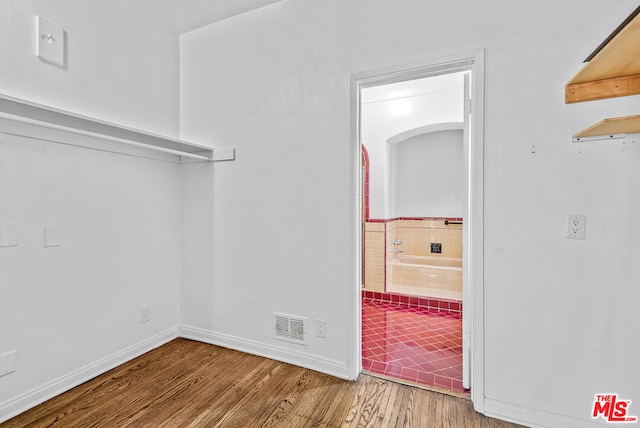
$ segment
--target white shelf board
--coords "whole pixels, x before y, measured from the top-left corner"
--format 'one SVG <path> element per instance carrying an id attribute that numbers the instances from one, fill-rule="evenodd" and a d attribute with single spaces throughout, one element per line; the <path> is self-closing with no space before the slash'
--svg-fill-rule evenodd
<path id="1" fill-rule="evenodd" d="M 195 159 L 211 161 L 230 160 L 235 159 L 235 149 L 229 149 L 222 150 L 218 154 L 214 148 L 203 145 L 163 136 L 88 117 L 0 94 L 0 117 L 20 122 L 74 133 L 132 145 Z"/>

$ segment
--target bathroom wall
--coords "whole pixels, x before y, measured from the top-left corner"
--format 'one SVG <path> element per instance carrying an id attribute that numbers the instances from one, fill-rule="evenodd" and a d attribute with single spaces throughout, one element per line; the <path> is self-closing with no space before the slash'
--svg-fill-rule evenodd
<path id="1" fill-rule="evenodd" d="M 0 126 L 0 224 L 16 224 L 19 229 L 19 246 L 0 248 L 0 353 L 17 350 L 17 371 L 0 378 L 0 421 L 177 335 L 180 276 L 180 170 L 175 157 L 158 156 L 138 150 L 121 155 L 46 141 L 53 140 L 77 145 L 98 144 L 92 139 L 50 131 L 40 132 L 41 139 L 6 135 L 13 122 L 2 120 Z M 164 33 L 129 11 L 128 2 L 1 0 L 0 11 L 0 93 L 23 98 L 107 120 L 159 133 L 178 134 L 178 38 Z M 41 62 L 32 54 L 33 18 L 38 13 L 64 26 L 68 37 L 67 68 L 61 69 Z M 60 228 L 61 246 L 44 248 L 44 227 Z M 141 306 L 151 305 L 151 321 L 141 324 Z M 105 142 L 101 148 L 114 149 Z"/>
<path id="2" fill-rule="evenodd" d="M 444 219 L 428 218 L 400 218 L 386 221 L 369 221 L 365 223 L 365 262 L 364 266 L 365 278 L 365 291 L 380 292 L 396 292 L 410 294 L 412 292 L 397 290 L 392 290 L 388 287 L 395 282 L 388 264 L 400 256 L 409 256 L 462 259 L 462 225 L 453 224 L 445 225 Z M 443 252 L 439 254 L 431 253 L 431 243 L 440 243 Z M 462 221 L 462 218 L 448 218 L 452 221 Z M 454 284 L 461 292 L 461 282 Z M 403 241 L 398 246 L 392 243 L 397 240 Z M 417 278 L 410 278 L 411 286 Z M 396 253 L 395 248 L 403 251 Z"/>
<path id="3" fill-rule="evenodd" d="M 426 216 L 455 215 L 432 212 L 422 212 L 415 214 L 398 214 L 394 204 L 397 200 L 391 187 L 397 171 L 391 166 L 390 151 L 397 151 L 399 146 L 389 145 L 388 140 L 401 133 L 421 127 L 430 125 L 463 121 L 463 103 L 464 73 L 460 72 L 363 89 L 361 104 L 361 139 L 369 151 L 370 163 L 370 209 L 372 218 L 391 218 L 401 216 Z M 407 193 L 421 190 L 427 192 L 436 191 L 442 184 L 432 180 L 425 182 L 419 179 L 404 187 Z M 426 159 L 425 169 L 432 165 Z M 433 149 L 424 148 L 420 152 L 432 151 Z M 421 159 L 416 155 L 415 160 Z"/>
<path id="4" fill-rule="evenodd" d="M 364 284 L 364 289 L 368 291 L 385 292 L 385 232 L 386 222 L 373 222 L 367 221 L 365 224 L 365 239 L 364 250 L 365 260 L 363 269 L 365 277 Z"/>
<path id="5" fill-rule="evenodd" d="M 403 250 L 402 255 L 407 255 L 424 257 L 426 256 L 440 258 L 462 258 L 462 225 L 456 224 L 445 225 L 443 219 L 428 218 L 420 219 L 404 219 L 393 220 L 387 223 L 388 242 L 398 239 L 403 242 L 398 247 Z M 442 243 L 442 253 L 431 253 L 431 243 Z M 450 221 L 462 222 L 462 218 L 449 218 Z M 388 254 L 388 258 L 390 256 L 395 257 L 398 253 Z"/>
<path id="6" fill-rule="evenodd" d="M 444 220 L 432 218 L 414 219 L 404 218 L 387 222 L 386 279 L 386 292 L 435 297 L 442 297 L 447 299 L 462 300 L 462 279 L 461 272 L 438 271 L 430 272 L 423 268 L 394 266 L 393 262 L 400 257 L 405 256 L 428 257 L 436 259 L 458 259 L 461 267 L 462 255 L 462 224 L 451 224 L 445 225 Z M 431 243 L 440 244 L 441 253 L 431 253 Z M 447 290 L 443 293 L 431 293 L 428 288 Z M 462 222 L 462 218 L 449 218 L 450 221 Z M 402 241 L 399 245 L 390 244 L 395 240 Z M 398 253 L 396 249 L 403 251 Z"/>
<path id="7" fill-rule="evenodd" d="M 355 171 L 357 167 L 349 136 L 349 75 L 480 48 L 486 48 L 484 168 L 484 318 L 484 371 L 484 391 L 476 405 L 491 414 L 536 426 L 592 426 L 590 409 L 597 392 L 612 391 L 640 403 L 637 366 L 638 342 L 632 341 L 640 316 L 634 305 L 640 298 L 640 267 L 635 261 L 640 251 L 640 229 L 632 227 L 639 209 L 640 151 L 636 144 L 604 143 L 572 144 L 570 135 L 604 118 L 637 113 L 638 96 L 564 105 L 563 86 L 579 69 L 584 58 L 636 7 L 628 2 L 589 0 L 511 2 L 506 0 L 447 2 L 405 1 L 402 7 L 380 0 L 327 1 L 289 0 L 209 26 L 181 37 L 182 121 L 184 135 L 205 136 L 238 149 L 237 162 L 213 166 L 209 192 L 214 200 L 197 200 L 193 206 L 212 213 L 213 244 L 188 254 L 195 260 L 213 263 L 215 270 L 193 280 L 194 297 L 207 297 L 196 302 L 191 324 L 215 339 L 299 363 L 327 359 L 343 363 L 350 374 L 358 358 L 354 290 L 360 288 L 355 248 Z M 328 339 L 312 338 L 307 348 L 273 343 L 269 319 L 274 310 L 328 320 Z M 587 240 L 565 239 L 567 214 L 587 214 Z"/>
<path id="8" fill-rule="evenodd" d="M 462 129 L 432 132 L 415 136 L 401 142 L 390 145 L 389 156 L 390 171 L 389 200 L 391 218 L 406 217 L 463 217 L 464 188 L 463 183 L 464 170 Z"/>

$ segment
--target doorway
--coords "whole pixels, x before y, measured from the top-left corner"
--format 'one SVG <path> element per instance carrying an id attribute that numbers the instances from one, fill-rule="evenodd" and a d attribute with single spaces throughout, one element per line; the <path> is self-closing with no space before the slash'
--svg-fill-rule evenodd
<path id="1" fill-rule="evenodd" d="M 368 176 L 368 184 L 358 192 L 358 218 L 367 217 L 376 233 L 380 233 L 384 257 L 383 274 L 367 272 L 366 267 L 360 266 L 358 285 L 357 305 L 361 317 L 371 313 L 371 303 L 379 300 L 384 304 L 409 307 L 409 311 L 436 312 L 443 319 L 457 311 L 459 316 L 458 350 L 460 363 L 458 392 L 471 388 L 471 399 L 483 393 L 482 374 L 482 271 L 482 111 L 483 51 L 471 54 L 444 58 L 415 65 L 362 73 L 352 76 L 352 136 L 359 171 L 362 164 L 363 144 L 368 152 L 367 162 L 371 169 L 357 174 L 357 185 L 362 186 L 364 174 Z M 428 190 L 424 185 L 409 189 L 400 183 L 424 182 L 427 178 L 414 175 L 425 173 L 424 169 L 403 167 L 405 161 L 420 158 L 414 151 L 435 145 L 417 141 L 426 135 L 460 140 L 461 145 L 448 155 L 456 157 L 455 152 L 459 152 L 459 174 L 452 184 L 449 179 L 442 187 L 458 188 L 459 192 L 432 212 L 425 212 L 424 208 L 410 202 L 412 193 Z M 458 251 L 444 238 L 433 238 L 435 231 L 427 229 L 450 230 L 449 238 L 459 235 L 460 247 L 457 256 L 462 266 L 457 273 L 461 280 L 460 300 L 454 298 L 456 293 L 444 290 L 444 297 L 419 294 L 425 278 L 439 275 L 420 266 L 414 274 L 401 272 L 423 262 L 428 257 L 435 259 L 453 259 L 457 257 L 443 257 L 443 251 Z M 400 128 L 385 140 L 383 147 L 374 143 L 367 146 L 367 132 L 362 126 L 364 102 L 383 101 L 391 101 L 394 106 L 390 114 L 396 116 Z M 442 101 L 434 101 L 445 92 L 440 88 L 426 90 L 434 107 L 417 122 L 408 120 L 407 115 L 421 96 L 413 87 L 458 79 L 455 90 L 459 94 L 458 117 L 454 119 Z M 361 334 L 359 343 L 360 367 L 366 371 L 377 373 L 369 358 L 373 345 L 377 352 L 386 347 L 395 352 L 389 359 L 411 361 L 410 357 L 402 354 L 401 348 L 412 342 L 411 337 L 384 345 L 371 343 L 371 335 L 365 330 L 365 344 Z M 363 242 L 356 251 L 359 259 L 369 260 L 375 251 L 367 247 L 367 231 L 359 222 L 356 242 Z M 393 321 L 406 316 L 387 312 L 373 316 L 384 324 L 400 325 Z M 418 236 L 421 232 L 432 233 L 430 237 L 419 237 L 413 242 L 399 238 L 403 228 L 411 230 L 404 237 Z M 417 385 L 421 383 L 414 368 L 409 367 L 405 370 Z M 455 267 L 444 264 L 443 274 L 456 271 Z M 397 284 L 403 275 L 412 279 L 409 284 Z M 378 374 L 396 377 L 388 364 L 386 371 Z M 391 337 L 407 327 L 396 327 L 396 332 L 384 333 Z M 436 335 L 433 328 L 424 324 L 424 330 Z M 450 172 L 448 168 L 443 168 L 436 176 Z M 441 140 L 440 145 L 448 150 L 451 146 Z M 391 267 L 388 259 L 401 260 Z M 373 291 L 366 288 L 373 278 Z M 360 334 L 368 327 L 360 323 Z M 383 171 L 382 180 L 374 171 Z M 426 195 L 417 198 L 423 204 Z M 430 244 L 426 255 L 424 243 Z M 447 389 L 445 385 L 425 385 L 439 387 Z M 431 193 L 443 190 L 433 187 Z M 428 170 L 439 167 L 437 162 Z M 427 272 L 420 280 L 420 272 Z M 421 247 L 417 255 L 415 246 Z M 380 154 L 376 160 L 374 152 Z"/>

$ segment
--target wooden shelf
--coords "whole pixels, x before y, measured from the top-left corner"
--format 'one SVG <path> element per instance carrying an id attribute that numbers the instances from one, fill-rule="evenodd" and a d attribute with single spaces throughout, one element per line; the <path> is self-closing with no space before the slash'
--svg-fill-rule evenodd
<path id="1" fill-rule="evenodd" d="M 232 160 L 236 157 L 234 149 L 216 150 L 210 147 L 146 132 L 99 120 L 35 103 L 11 97 L 0 95 L 0 118 L 8 119 L 17 122 L 92 137 L 154 150 L 194 159 L 210 161 L 227 160 Z"/>
<path id="2" fill-rule="evenodd" d="M 584 62 L 588 63 L 565 85 L 565 103 L 571 103 L 640 94 L 640 7 L 638 7 Z"/>
<path id="3" fill-rule="evenodd" d="M 573 136 L 575 142 L 588 137 L 611 136 L 619 134 L 633 134 L 640 133 L 640 115 L 622 117 L 605 119 L 590 127 Z"/>

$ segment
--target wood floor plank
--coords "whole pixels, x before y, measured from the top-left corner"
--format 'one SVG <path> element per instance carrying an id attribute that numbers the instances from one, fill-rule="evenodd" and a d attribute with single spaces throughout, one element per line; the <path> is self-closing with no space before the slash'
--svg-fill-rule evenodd
<path id="1" fill-rule="evenodd" d="M 468 400 L 421 389 L 362 374 L 356 383 L 347 381 L 295 366 L 215 346 L 183 339 L 176 339 L 1 424 L 0 428 L 77 428 L 94 427 L 98 428 L 151 427 L 155 428 L 268 427 L 298 428 L 307 427 L 400 427 L 404 428 L 419 427 L 511 428 L 518 426 L 476 414 Z"/>
<path id="2" fill-rule="evenodd" d="M 156 368 L 161 367 L 169 361 L 173 363 L 183 358 L 189 358 L 189 354 L 185 354 L 186 344 L 173 341 L 163 347 L 162 351 L 154 350 L 128 363 L 118 367 L 105 374 L 86 383 L 81 387 L 75 388 L 64 394 L 60 395 L 25 413 L 14 418 L 15 426 L 37 426 L 56 427 L 81 426 L 83 416 L 99 417 L 93 414 L 94 408 L 98 411 L 105 411 L 104 407 L 99 403 L 108 398 L 115 409 L 119 408 L 118 401 L 127 401 L 125 396 L 119 399 L 118 392 L 126 388 L 133 397 L 138 388 L 143 388 L 148 385 L 149 378 L 145 373 L 154 372 Z M 61 409 L 57 413 L 55 409 Z"/>
<path id="3" fill-rule="evenodd" d="M 357 393 L 352 401 L 351 409 L 345 419 L 343 427 L 364 427 L 389 426 L 392 415 L 391 411 L 388 411 L 388 407 L 393 405 L 394 400 L 389 397 L 395 397 L 397 390 L 398 384 L 369 376 L 361 376 Z"/>
<path id="4" fill-rule="evenodd" d="M 306 427 L 339 426 L 343 415 L 347 410 L 355 384 L 343 381 L 311 370 L 306 370 L 294 387 L 286 395 L 278 407 L 260 426 L 267 427 L 287 426 Z"/>
<path id="5" fill-rule="evenodd" d="M 139 422 L 151 418 L 160 421 L 166 421 L 166 426 L 179 426 L 186 421 L 189 421 L 209 407 L 214 397 L 224 393 L 225 388 L 237 381 L 237 374 L 232 369 L 239 364 L 243 365 L 253 359 L 251 355 L 233 352 L 231 353 L 224 353 L 224 357 L 213 360 L 204 359 L 197 362 L 196 367 L 186 376 L 175 380 L 173 384 L 156 390 L 147 398 L 144 406 L 137 411 L 135 415 L 117 421 L 119 426 L 125 427 L 130 426 L 139 426 Z M 185 397 L 190 397 L 189 401 L 185 403 Z M 212 367 L 216 369 L 211 373 Z M 162 422 L 157 426 L 163 426 Z"/>
<path id="6" fill-rule="evenodd" d="M 168 401 L 167 397 L 168 391 L 174 391 L 178 385 L 189 383 L 194 376 L 194 370 L 207 359 L 211 364 L 214 360 L 227 357 L 216 350 L 209 350 L 204 347 L 192 349 L 189 353 L 178 358 L 169 366 L 160 358 L 154 361 L 143 370 L 133 369 L 140 373 L 135 383 L 131 383 L 127 377 L 120 382 L 116 391 L 108 390 L 94 398 L 92 405 L 95 409 L 91 412 L 87 412 L 75 421 L 78 425 L 93 424 L 100 426 L 110 423 L 119 426 L 124 426 L 124 421 L 131 419 L 132 412 L 137 415 L 144 414 L 146 409 L 153 403 L 157 402 L 160 396 L 167 405 Z M 110 408 L 106 409 L 100 405 L 104 398 L 108 398 L 111 404 Z"/>

